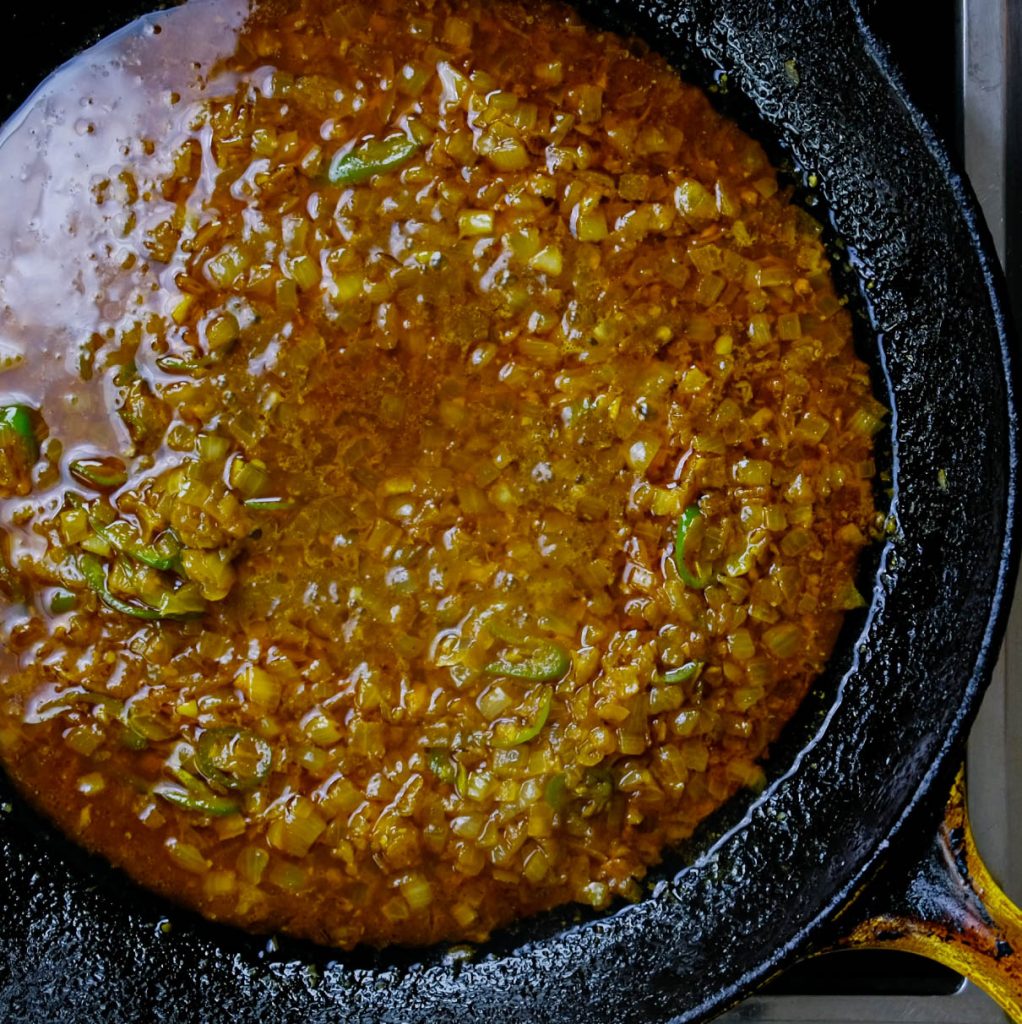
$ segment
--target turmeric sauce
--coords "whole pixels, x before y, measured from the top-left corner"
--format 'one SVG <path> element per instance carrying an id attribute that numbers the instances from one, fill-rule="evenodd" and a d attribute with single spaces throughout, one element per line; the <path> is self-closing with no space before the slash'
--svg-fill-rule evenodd
<path id="1" fill-rule="evenodd" d="M 88 331 L 72 323 L 57 371 L 16 307 L 4 323 L 24 347 L 24 366 L 0 379 L 0 473 L 4 534 L 0 757 L 18 787 L 71 835 L 149 886 L 218 920 L 341 946 L 482 939 L 510 920 L 573 900 L 603 909 L 616 897 L 637 898 L 645 869 L 741 788 L 763 785 L 762 759 L 828 659 L 845 612 L 863 603 L 853 576 L 874 520 L 872 439 L 883 419 L 833 285 L 818 223 L 792 203 L 761 148 L 642 44 L 589 28 L 557 2 L 295 0 L 255 6 L 227 57 L 192 99 L 163 95 L 169 129 L 128 143 L 119 165 L 80 169 L 80 210 L 103 228 L 67 243 L 106 283 Z"/>

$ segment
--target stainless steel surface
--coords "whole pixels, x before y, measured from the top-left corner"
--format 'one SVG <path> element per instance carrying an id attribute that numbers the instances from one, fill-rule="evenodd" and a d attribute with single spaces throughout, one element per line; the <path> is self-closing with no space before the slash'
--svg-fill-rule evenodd
<path id="1" fill-rule="evenodd" d="M 1022 0 L 959 0 L 960 65 L 956 70 L 960 86 L 962 141 L 966 170 L 981 204 L 1001 261 L 1008 251 L 1009 201 L 1006 178 L 1011 119 L 1022 118 L 1022 67 L 1015 52 L 1009 52 L 1009 18 L 1022 35 Z M 970 738 L 967 759 L 970 812 L 980 851 L 995 877 L 1016 902 L 1022 902 L 1022 586 L 1018 587 L 1001 656 Z M 763 1021 L 773 1024 L 901 1024 L 906 1021 L 933 1024 L 1001 1024 L 1008 1019 L 987 996 L 965 981 L 954 994 L 942 996 L 823 996 L 811 995 L 755 996 L 719 1019 L 724 1023 Z M 1012 239 L 1014 246 L 1022 246 L 1022 239 Z M 924 31 L 919 45 L 926 46 Z"/>
<path id="2" fill-rule="evenodd" d="M 1018 684 L 1022 671 L 1022 605 L 1018 587 L 999 662 L 994 672 L 991 687 L 973 731 L 968 757 L 970 809 L 978 845 L 994 875 L 1016 902 L 1022 901 L 1022 819 L 1011 810 L 1022 806 L 1022 702 Z M 1010 70 L 1008 19 L 1022 14 L 1014 0 L 962 0 L 962 104 L 963 142 L 966 170 L 982 206 L 998 254 L 1004 261 L 1007 248 L 1007 139 L 1009 118 L 1019 114 L 1017 93 L 1022 83 Z"/>
<path id="3" fill-rule="evenodd" d="M 966 983 L 958 992 L 949 996 L 820 996 L 796 995 L 780 997 L 753 997 L 734 1010 L 717 1019 L 722 1024 L 735 1024 L 739 1022 L 760 1021 L 772 1024 L 905 1024 L 910 1021 L 925 1024 L 1002 1024 L 1008 1019 L 984 994 Z"/>

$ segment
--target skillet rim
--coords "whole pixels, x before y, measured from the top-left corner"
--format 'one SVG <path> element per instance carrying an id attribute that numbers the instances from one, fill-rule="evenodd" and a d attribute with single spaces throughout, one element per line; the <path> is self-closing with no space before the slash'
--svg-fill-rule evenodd
<path id="1" fill-rule="evenodd" d="M 973 253 L 978 261 L 998 338 L 1005 388 L 1005 406 L 1007 413 L 1007 481 L 1005 526 L 997 580 L 977 660 L 952 724 L 939 751 L 886 836 L 879 840 L 867 860 L 832 895 L 821 911 L 772 954 L 734 981 L 732 993 L 723 993 L 671 1020 L 675 1022 L 702 1019 L 742 1002 L 766 982 L 819 946 L 826 946 L 844 933 L 838 919 L 892 862 L 914 864 L 919 854 L 919 836 L 908 837 L 909 830 L 921 826 L 926 846 L 934 839 L 970 730 L 998 659 L 1019 574 L 1020 556 L 1019 490 L 1022 483 L 1022 426 L 1018 403 L 1022 388 L 1022 356 L 1019 331 L 1010 310 L 1006 277 L 975 193 L 963 168 L 946 140 L 916 104 L 888 45 L 872 30 L 859 0 L 843 0 L 852 12 L 857 33 L 866 54 L 908 116 L 917 135 L 936 164 L 964 222 Z"/>

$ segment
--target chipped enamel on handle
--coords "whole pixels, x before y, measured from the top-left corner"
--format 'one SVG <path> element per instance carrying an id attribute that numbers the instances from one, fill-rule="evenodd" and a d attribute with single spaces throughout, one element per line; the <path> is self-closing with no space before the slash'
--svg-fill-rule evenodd
<path id="1" fill-rule="evenodd" d="M 855 923 L 831 949 L 901 950 L 919 954 L 957 971 L 986 992 L 1018 1024 L 1022 1024 L 1022 913 L 1000 889 L 979 857 L 967 814 L 963 772 L 959 771 L 936 838 L 908 873 L 877 887 L 871 886 L 840 916 L 839 927 Z"/>

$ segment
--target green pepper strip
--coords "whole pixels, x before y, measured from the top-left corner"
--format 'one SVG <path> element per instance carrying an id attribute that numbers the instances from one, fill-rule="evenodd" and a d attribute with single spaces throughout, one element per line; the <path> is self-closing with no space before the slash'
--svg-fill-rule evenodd
<path id="1" fill-rule="evenodd" d="M 239 791 L 249 790 L 260 784 L 269 774 L 272 764 L 272 749 L 269 743 L 251 730 L 242 727 L 229 726 L 207 730 L 202 734 L 196 747 L 195 760 L 200 772 L 210 781 L 232 790 Z M 222 753 L 235 749 L 240 742 L 255 747 L 255 760 L 250 769 L 229 770 L 222 768 L 218 762 Z"/>
<path id="2" fill-rule="evenodd" d="M 514 732 L 502 727 L 504 723 L 499 726 L 497 732 L 492 741 L 492 745 L 501 749 L 507 749 L 530 741 L 539 735 L 546 723 L 551 712 L 553 700 L 553 687 L 545 686 L 541 695 L 537 713 L 532 723 L 524 728 Z"/>
<path id="3" fill-rule="evenodd" d="M 163 356 L 156 360 L 158 368 L 165 372 L 172 373 L 191 373 L 210 368 L 219 360 L 213 356 L 205 356 L 190 360 L 174 356 Z"/>
<path id="4" fill-rule="evenodd" d="M 116 549 L 122 551 L 137 561 L 159 570 L 167 571 L 176 569 L 178 564 L 178 554 L 162 551 L 154 545 L 146 545 L 135 535 L 128 524 L 121 521 L 105 524 L 93 511 L 89 511 L 88 520 L 94 532 Z"/>
<path id="5" fill-rule="evenodd" d="M 375 175 L 389 172 L 409 160 L 419 148 L 419 143 L 400 133 L 381 140 L 372 139 L 346 152 L 339 153 L 334 157 L 328 172 L 328 180 L 335 185 L 363 183 Z"/>
<path id="6" fill-rule="evenodd" d="M 239 808 L 236 802 L 210 793 L 193 792 L 172 783 L 160 782 L 153 787 L 152 792 L 178 807 L 215 816 L 223 816 L 237 812 Z"/>
<path id="7" fill-rule="evenodd" d="M 667 684 L 682 684 L 697 679 L 701 673 L 705 663 L 700 661 L 690 661 L 681 666 L 666 672 L 657 681 Z"/>
<path id="8" fill-rule="evenodd" d="M 271 511 L 288 510 L 294 507 L 294 501 L 286 499 L 276 498 L 251 498 L 245 500 L 243 503 L 245 507 L 256 511 Z"/>
<path id="9" fill-rule="evenodd" d="M 456 769 L 454 763 L 446 751 L 437 750 L 430 752 L 428 763 L 431 772 L 442 782 L 448 784 L 454 784 L 456 780 Z"/>
<path id="10" fill-rule="evenodd" d="M 51 597 L 49 605 L 50 612 L 53 614 L 61 614 L 73 610 L 77 603 L 77 596 L 70 592 L 62 590 L 57 590 Z"/>
<path id="11" fill-rule="evenodd" d="M 696 503 L 687 508 L 678 522 L 675 543 L 674 558 L 680 577 L 686 586 L 696 589 L 705 589 L 713 579 L 712 567 L 708 568 L 704 576 L 696 577 L 687 566 L 687 548 L 690 529 L 694 522 L 701 516 L 701 511 Z"/>
<path id="12" fill-rule="evenodd" d="M 32 414 L 29 408 L 20 404 L 0 407 L 0 428 L 7 428 L 14 432 L 24 445 L 29 457 L 33 461 L 38 457 L 39 445 L 33 423 Z"/>
<path id="13" fill-rule="evenodd" d="M 79 703 L 91 704 L 102 707 L 116 717 L 120 717 L 124 706 L 122 701 L 108 695 L 79 688 L 73 688 L 62 692 L 52 699 L 39 705 L 39 712 L 46 712 L 58 708 L 71 707 Z"/>
<path id="14" fill-rule="evenodd" d="M 121 744 L 126 748 L 135 751 L 140 751 L 148 748 L 149 742 L 146 738 L 136 731 L 129 725 L 125 725 L 121 733 L 120 740 Z"/>
<path id="15" fill-rule="evenodd" d="M 111 489 L 122 486 L 127 482 L 128 476 L 127 471 L 109 468 L 91 463 L 85 460 L 75 460 L 70 463 L 69 468 L 72 475 L 87 483 L 103 489 Z"/>
<path id="16" fill-rule="evenodd" d="M 87 585 L 95 592 L 102 602 L 115 611 L 138 618 L 153 621 L 169 619 L 182 620 L 194 618 L 202 612 L 190 612 L 170 613 L 161 611 L 148 605 L 131 603 L 118 598 L 111 593 L 108 587 L 103 563 L 98 557 L 89 553 L 78 554 L 78 565 Z"/>
<path id="17" fill-rule="evenodd" d="M 460 762 L 457 763 L 455 782 L 455 789 L 459 796 L 464 798 L 467 794 L 468 784 L 468 772 L 466 766 Z"/>
<path id="18" fill-rule="evenodd" d="M 487 674 L 524 679 L 529 681 L 546 682 L 559 679 L 566 674 L 571 665 L 570 655 L 564 647 L 555 643 L 547 643 L 537 647 L 533 657 L 517 662 L 499 659 L 486 665 L 483 670 Z"/>

